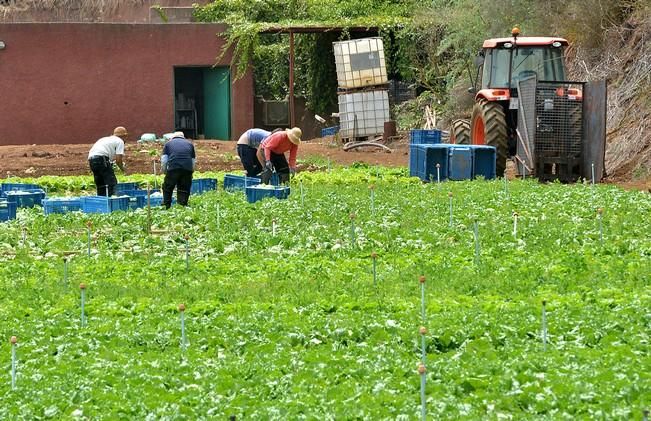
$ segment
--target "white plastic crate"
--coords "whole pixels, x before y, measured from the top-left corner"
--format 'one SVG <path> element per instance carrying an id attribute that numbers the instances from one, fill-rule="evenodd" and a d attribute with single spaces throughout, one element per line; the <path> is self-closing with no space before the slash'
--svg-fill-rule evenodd
<path id="1" fill-rule="evenodd" d="M 355 93 L 339 95 L 338 99 L 339 103 L 340 135 L 343 138 L 352 138 L 372 136 L 382 134 L 384 130 L 384 123 L 390 119 L 389 110 L 388 91 L 367 91 Z"/>
<path id="2" fill-rule="evenodd" d="M 380 85 L 388 83 L 384 52 L 382 39 L 378 37 L 374 37 L 337 42 L 333 42 L 333 47 L 339 88 L 349 89 Z"/>

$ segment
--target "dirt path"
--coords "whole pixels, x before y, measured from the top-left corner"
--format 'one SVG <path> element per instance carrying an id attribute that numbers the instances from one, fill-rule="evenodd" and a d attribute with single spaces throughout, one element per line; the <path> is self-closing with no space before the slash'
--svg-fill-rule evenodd
<path id="1" fill-rule="evenodd" d="M 20 145 L 0 146 L 0 177 L 4 178 L 8 175 L 23 177 L 35 177 L 45 175 L 90 175 L 86 156 L 92 144 L 67 144 L 65 145 Z M 403 142 L 390 145 L 394 152 L 388 153 L 373 149 L 369 150 L 345 152 L 330 139 L 324 138 L 304 142 L 299 149 L 299 160 L 305 160 L 309 162 L 327 162 L 327 160 L 343 165 L 349 165 L 356 162 L 363 162 L 374 165 L 395 166 L 408 166 L 408 145 Z M 236 141 L 208 141 L 196 140 L 195 142 L 198 171 L 243 170 L 236 152 Z M 127 142 L 125 157 L 128 173 L 149 173 L 153 171 L 152 159 L 159 156 L 163 145 L 156 143 L 139 144 L 135 142 Z"/>

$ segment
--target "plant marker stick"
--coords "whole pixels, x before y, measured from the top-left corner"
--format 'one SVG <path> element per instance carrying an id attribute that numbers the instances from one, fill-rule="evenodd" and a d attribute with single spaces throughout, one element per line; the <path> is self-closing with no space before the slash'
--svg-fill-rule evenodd
<path id="1" fill-rule="evenodd" d="M 449 209 L 450 219 L 449 223 L 451 229 L 453 225 L 453 209 L 452 200 L 453 196 L 452 192 L 450 192 L 448 193 L 449 201 Z"/>
<path id="2" fill-rule="evenodd" d="M 547 347 L 547 331 L 546 310 L 546 300 L 542 300 L 542 333 L 543 347 L 543 351 L 546 351 Z"/>
<path id="3" fill-rule="evenodd" d="M 594 163 L 592 163 L 591 166 L 592 185 L 594 186 L 595 184 L 595 172 Z"/>
<path id="4" fill-rule="evenodd" d="M 81 296 L 81 328 L 85 327 L 86 323 L 85 314 L 85 295 L 86 285 L 83 283 L 80 284 Z"/>
<path id="5" fill-rule="evenodd" d="M 475 263 L 479 265 L 480 259 L 480 247 L 479 240 L 478 227 L 478 223 L 475 219 L 473 226 L 473 228 L 475 247 Z"/>
<path id="6" fill-rule="evenodd" d="M 186 346 L 185 329 L 185 319 L 184 315 L 185 309 L 185 305 L 180 303 L 179 307 L 181 326 L 181 347 L 182 351 L 185 351 Z"/>
<path id="7" fill-rule="evenodd" d="M 276 219 L 274 219 L 276 218 L 272 219 L 272 236 L 275 237 L 276 235 Z"/>
<path id="8" fill-rule="evenodd" d="M 425 336 L 427 333 L 427 329 L 423 326 L 419 327 L 419 332 L 421 336 L 421 349 L 422 353 L 421 360 L 422 364 L 426 364 L 426 344 L 425 340 L 426 340 Z"/>
<path id="9" fill-rule="evenodd" d="M 11 360 L 12 358 L 11 373 L 11 386 L 12 390 L 16 390 L 16 354 L 17 338 L 16 336 L 12 336 L 10 340 L 12 349 L 12 353 Z"/>
<path id="10" fill-rule="evenodd" d="M 373 284 L 375 288 L 377 285 L 377 272 L 376 267 L 377 261 L 376 263 L 377 258 L 377 254 L 376 252 L 372 252 L 371 254 L 372 262 L 373 280 Z"/>
<path id="11" fill-rule="evenodd" d="M 301 199 L 301 206 L 304 206 L 304 195 L 303 184 L 302 180 L 299 180 L 300 191 Z"/>
<path id="12" fill-rule="evenodd" d="M 438 163 L 436 164 L 437 174 L 437 184 L 440 184 L 440 164 Z"/>
<path id="13" fill-rule="evenodd" d="M 649 410 L 647 409 L 646 408 L 643 412 L 643 421 L 649 421 L 648 417 L 649 415 Z"/>
<path id="14" fill-rule="evenodd" d="M 421 311 L 422 321 L 424 325 L 425 323 L 425 317 L 426 319 L 425 310 L 425 281 L 426 279 L 424 275 L 419 276 L 419 282 L 421 286 Z"/>
<path id="15" fill-rule="evenodd" d="M 186 271 L 189 270 L 189 235 L 186 234 L 184 238 L 185 240 L 185 255 Z"/>
<path id="16" fill-rule="evenodd" d="M 505 192 L 507 199 L 511 196 L 510 195 L 508 185 L 508 178 L 505 173 L 504 178 L 504 186 Z"/>
<path id="17" fill-rule="evenodd" d="M 22 227 L 22 246 L 24 247 L 26 244 L 26 228 L 24 227 Z"/>
<path id="18" fill-rule="evenodd" d="M 355 213 L 350 213 L 349 218 L 350 216 L 351 224 L 350 236 L 351 238 L 351 245 L 353 245 L 353 247 L 356 243 L 355 232 L 355 225 L 354 221 L 356 217 Z"/>
<path id="19" fill-rule="evenodd" d="M 517 240 L 517 228 L 518 218 L 518 214 L 517 212 L 513 212 L 514 224 L 513 231 L 513 235 Z"/>
<path id="20" fill-rule="evenodd" d="M 426 396 L 425 392 L 426 380 L 426 369 L 425 365 L 421 363 L 418 367 L 418 372 L 421 378 L 421 385 L 420 389 L 421 399 L 421 420 L 424 421 L 426 420 Z"/>
<path id="21" fill-rule="evenodd" d="M 68 258 L 66 257 L 64 257 L 64 286 L 66 286 L 67 288 L 68 282 Z"/>
<path id="22" fill-rule="evenodd" d="M 375 192 L 374 194 L 375 187 L 374 185 L 370 185 L 369 187 L 370 191 L 370 198 L 372 215 L 375 216 L 375 208 L 374 204 Z"/>
<path id="23" fill-rule="evenodd" d="M 599 227 L 600 237 L 600 242 L 603 246 L 603 229 L 602 216 L 603 210 L 602 208 L 598 208 L 597 210 Z"/>

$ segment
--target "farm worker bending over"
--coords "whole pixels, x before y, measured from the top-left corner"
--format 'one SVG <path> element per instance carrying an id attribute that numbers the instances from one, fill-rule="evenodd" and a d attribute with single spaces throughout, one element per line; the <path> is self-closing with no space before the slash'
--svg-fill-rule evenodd
<path id="1" fill-rule="evenodd" d="M 263 168 L 262 164 L 258 160 L 256 156 L 257 150 L 261 142 L 271 134 L 271 132 L 262 129 L 254 128 L 246 131 L 241 135 L 237 143 L 237 153 L 241 160 L 243 166 L 246 171 L 246 176 L 251 177 L 256 177 L 262 172 Z"/>
<path id="2" fill-rule="evenodd" d="M 128 136 L 127 130 L 123 126 L 119 126 L 114 129 L 112 136 L 103 137 L 96 141 L 89 152 L 88 159 L 90 168 L 93 174 L 98 196 L 113 196 L 117 180 L 113 168 L 113 161 L 124 172 L 126 168 L 124 161 L 124 151 L 125 147 L 124 142 Z"/>
<path id="3" fill-rule="evenodd" d="M 193 174 L 196 164 L 196 158 L 195 149 L 192 143 L 184 137 L 183 132 L 176 131 L 173 136 L 164 146 L 161 158 L 162 172 L 166 175 L 162 186 L 163 194 L 163 204 L 168 210 L 171 206 L 173 190 L 177 187 L 177 200 L 180 205 L 187 206 L 191 189 Z"/>
<path id="4" fill-rule="evenodd" d="M 272 134 L 261 142 L 257 155 L 259 162 L 264 164 L 264 170 L 261 175 L 262 180 L 264 184 L 268 184 L 274 170 L 278 173 L 280 182 L 285 182 L 289 181 L 289 176 L 295 174 L 296 170 L 296 160 L 298 148 L 301 141 L 302 132 L 300 128 L 296 127 L 280 131 Z M 289 150 L 289 164 L 283 153 Z"/>

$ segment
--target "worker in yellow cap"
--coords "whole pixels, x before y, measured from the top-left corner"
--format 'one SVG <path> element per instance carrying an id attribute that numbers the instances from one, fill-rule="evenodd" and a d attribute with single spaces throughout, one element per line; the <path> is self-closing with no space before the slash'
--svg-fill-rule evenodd
<path id="1" fill-rule="evenodd" d="M 113 168 L 113 162 L 124 172 L 126 168 L 124 161 L 124 151 L 125 147 L 124 142 L 128 137 L 128 132 L 124 127 L 119 126 L 114 129 L 112 136 L 103 137 L 96 141 L 90 150 L 88 156 L 89 165 L 94 177 L 98 196 L 113 196 L 117 180 Z"/>
<path id="2" fill-rule="evenodd" d="M 289 181 L 289 176 L 296 174 L 296 163 L 298 147 L 301 142 L 302 132 L 300 128 L 296 127 L 273 133 L 264 139 L 259 146 L 257 155 L 258 159 L 263 166 L 263 171 L 260 176 L 264 184 L 268 184 L 274 171 L 278 174 L 281 183 Z M 289 162 L 283 154 L 289 150 Z"/>

